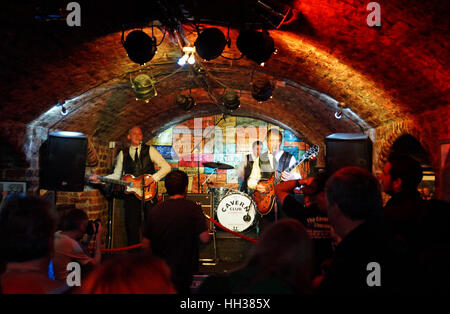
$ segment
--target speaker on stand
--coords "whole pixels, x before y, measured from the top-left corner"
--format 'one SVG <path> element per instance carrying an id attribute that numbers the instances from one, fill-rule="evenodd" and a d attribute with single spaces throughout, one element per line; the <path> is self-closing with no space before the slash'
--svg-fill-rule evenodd
<path id="1" fill-rule="evenodd" d="M 355 166 L 360 167 L 372 172 L 372 142 L 368 136 L 364 134 L 352 133 L 337 133 L 329 135 L 325 138 L 326 150 L 326 156 L 325 154 L 327 172 L 330 176 L 339 169 L 349 166 Z"/>
<path id="2" fill-rule="evenodd" d="M 41 146 L 40 151 L 40 168 L 39 172 L 40 182 L 40 188 L 48 190 L 61 191 L 79 192 L 83 191 L 85 183 L 84 181 L 88 139 L 84 134 L 78 132 L 58 131 L 49 133 L 48 138 Z"/>

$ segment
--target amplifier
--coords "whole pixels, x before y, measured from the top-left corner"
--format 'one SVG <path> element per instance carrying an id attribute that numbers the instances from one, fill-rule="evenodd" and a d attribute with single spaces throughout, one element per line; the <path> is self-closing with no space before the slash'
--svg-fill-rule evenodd
<path id="1" fill-rule="evenodd" d="M 210 217 L 213 217 L 212 202 L 212 194 L 208 193 L 189 193 L 186 195 L 186 199 L 190 200 L 195 202 L 201 206 L 204 213 Z M 207 225 L 210 231 L 214 230 L 213 229 L 213 223 L 211 222 L 207 219 Z M 169 199 L 170 196 L 166 193 L 164 193 L 163 196 L 163 201 Z"/>

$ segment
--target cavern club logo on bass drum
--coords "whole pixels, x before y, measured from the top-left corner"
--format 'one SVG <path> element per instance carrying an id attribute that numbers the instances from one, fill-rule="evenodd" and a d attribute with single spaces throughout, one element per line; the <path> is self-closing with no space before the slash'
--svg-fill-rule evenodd
<path id="1" fill-rule="evenodd" d="M 222 212 L 233 211 L 241 211 L 248 212 L 250 207 L 250 204 L 246 204 L 242 201 L 237 199 L 233 199 L 235 200 L 230 200 L 225 203 L 226 204 L 220 204 L 222 205 L 220 209 Z"/>

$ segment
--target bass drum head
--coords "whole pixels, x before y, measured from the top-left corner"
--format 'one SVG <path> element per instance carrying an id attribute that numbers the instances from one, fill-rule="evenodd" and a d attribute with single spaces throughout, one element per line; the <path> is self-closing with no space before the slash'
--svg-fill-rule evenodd
<path id="1" fill-rule="evenodd" d="M 226 196 L 221 200 L 216 210 L 216 214 L 219 222 L 224 226 L 229 229 L 236 232 L 242 232 L 246 230 L 254 224 L 256 215 L 256 206 L 254 202 L 248 195 L 238 191 L 232 191 Z"/>

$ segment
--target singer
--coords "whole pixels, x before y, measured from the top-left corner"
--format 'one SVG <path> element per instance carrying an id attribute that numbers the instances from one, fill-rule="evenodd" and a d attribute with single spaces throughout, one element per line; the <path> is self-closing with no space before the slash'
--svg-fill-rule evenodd
<path id="1" fill-rule="evenodd" d="M 127 154 L 122 149 L 117 155 L 115 168 L 113 173 L 104 177 L 110 179 L 121 179 L 125 174 L 130 174 L 136 177 L 146 174 L 151 174 L 145 178 L 144 186 L 155 184 L 167 175 L 171 170 L 170 166 L 153 146 L 142 144 L 143 136 L 142 129 L 138 126 L 134 126 L 128 131 L 127 139 L 130 145 Z M 141 209 L 144 202 L 143 210 L 144 212 L 144 220 L 146 220 L 150 210 L 157 202 L 157 196 L 147 202 L 142 201 L 132 194 L 125 194 L 124 204 L 125 216 L 125 223 L 128 245 L 133 245 L 141 242 L 142 213 Z M 97 175 L 90 176 L 90 181 L 98 182 Z M 155 169 L 155 165 L 160 168 L 157 172 Z"/>

